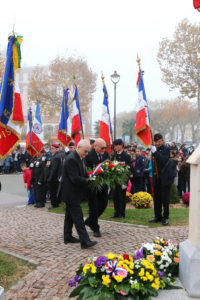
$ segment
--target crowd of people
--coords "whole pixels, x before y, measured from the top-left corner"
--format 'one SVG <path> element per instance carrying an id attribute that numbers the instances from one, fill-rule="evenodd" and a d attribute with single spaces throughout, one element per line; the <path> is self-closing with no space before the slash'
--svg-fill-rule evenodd
<path id="1" fill-rule="evenodd" d="M 173 142 L 169 145 L 165 144 L 161 134 L 154 135 L 154 145 L 146 150 L 135 143 L 130 145 L 126 143 L 124 144 L 121 138 L 115 140 L 111 154 L 107 153 L 107 147 L 106 142 L 102 139 L 81 140 L 76 148 L 74 142 L 70 142 L 67 148 L 60 144 L 45 145 L 35 158 L 31 159 L 30 155 L 26 152 L 24 148 L 18 148 L 9 155 L 4 162 L 2 170 L 5 174 L 12 172 L 18 173 L 23 171 L 24 181 L 29 197 L 28 204 L 34 204 L 35 208 L 39 208 L 44 207 L 47 199 L 49 198 L 51 203 L 49 209 L 58 207 L 61 202 L 66 202 L 66 211 L 64 227 L 64 243 L 81 243 L 81 248 L 87 248 L 95 245 L 97 241 L 90 241 L 86 228 L 87 225 L 93 232 L 94 237 L 100 238 L 102 236 L 98 220 L 100 216 L 107 207 L 108 199 L 111 195 L 114 205 L 114 213 L 110 218 L 117 218 L 121 219 L 125 218 L 126 208 L 126 193 L 128 189 L 133 194 L 141 191 L 145 191 L 151 194 L 154 198 L 154 209 L 155 217 L 148 222 L 162 222 L 163 225 L 168 225 L 169 211 L 169 199 L 171 184 L 176 182 L 179 195 L 180 196 L 189 189 L 190 170 L 186 161 L 188 157 L 194 150 L 193 146 L 187 149 L 185 144 L 178 149 L 177 145 Z M 86 168 L 94 169 L 100 163 L 108 159 L 123 162 L 130 167 L 130 179 L 121 186 L 118 185 L 114 191 L 109 191 L 107 185 L 103 186 L 101 191 L 96 190 L 92 191 L 88 189 L 88 178 Z M 83 198 L 87 199 L 89 207 L 89 217 L 84 221 L 80 204 Z M 79 235 L 79 239 L 72 236 L 72 227 L 74 224 Z"/>

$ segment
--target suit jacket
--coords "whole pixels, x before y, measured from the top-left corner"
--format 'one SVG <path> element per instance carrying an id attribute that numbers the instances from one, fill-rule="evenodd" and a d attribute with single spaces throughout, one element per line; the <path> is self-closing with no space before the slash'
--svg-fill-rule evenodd
<path id="1" fill-rule="evenodd" d="M 153 153 L 153 185 L 155 185 L 157 180 L 158 180 L 162 183 L 161 184 L 163 187 L 168 185 L 172 183 L 172 179 L 174 179 L 174 175 L 173 177 L 174 171 L 174 166 L 175 168 L 174 162 L 170 160 L 170 148 L 164 145 L 162 145 L 162 146 L 158 148 L 156 152 Z M 158 177 L 157 179 L 156 169 L 157 168 Z"/>
<path id="2" fill-rule="evenodd" d="M 86 166 L 92 169 L 93 169 L 100 163 L 108 159 L 110 159 L 109 155 L 107 151 L 105 151 L 100 160 L 98 156 L 98 155 L 94 148 L 92 149 L 91 149 L 85 159 L 85 162 Z"/>
<path id="3" fill-rule="evenodd" d="M 74 151 L 68 155 L 64 163 L 62 177 L 61 191 L 62 195 L 62 200 L 67 203 L 77 202 L 80 203 L 85 193 L 85 188 L 87 184 L 87 173 L 84 167 L 84 163 L 81 159 L 77 152 L 78 151 Z"/>

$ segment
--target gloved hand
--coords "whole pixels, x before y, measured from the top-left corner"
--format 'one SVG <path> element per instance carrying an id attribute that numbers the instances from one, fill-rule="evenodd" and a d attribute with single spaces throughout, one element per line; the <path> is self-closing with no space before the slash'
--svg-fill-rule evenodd
<path id="1" fill-rule="evenodd" d="M 151 147 L 151 152 L 154 153 L 157 151 L 156 147 L 154 146 Z"/>
<path id="2" fill-rule="evenodd" d="M 38 181 L 38 185 L 41 185 L 43 183 L 39 182 Z"/>
<path id="3" fill-rule="evenodd" d="M 45 161 L 46 159 L 46 157 L 42 157 L 42 161 Z"/>

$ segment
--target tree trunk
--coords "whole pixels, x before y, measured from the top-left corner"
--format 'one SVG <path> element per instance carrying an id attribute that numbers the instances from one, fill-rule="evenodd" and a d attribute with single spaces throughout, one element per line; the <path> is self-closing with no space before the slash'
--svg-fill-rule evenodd
<path id="1" fill-rule="evenodd" d="M 196 140 L 198 144 L 200 141 L 200 86 L 198 86 L 197 96 L 198 112 L 198 120 L 197 129 L 197 133 Z"/>

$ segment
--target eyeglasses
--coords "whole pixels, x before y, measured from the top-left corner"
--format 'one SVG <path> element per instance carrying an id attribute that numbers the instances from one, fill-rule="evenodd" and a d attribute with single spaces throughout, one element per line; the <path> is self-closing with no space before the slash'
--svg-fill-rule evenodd
<path id="1" fill-rule="evenodd" d="M 84 153 L 87 154 L 90 152 L 86 150 L 85 151 L 84 149 Z"/>
<path id="2" fill-rule="evenodd" d="M 106 150 L 108 148 L 106 147 L 100 147 L 101 150 Z"/>

